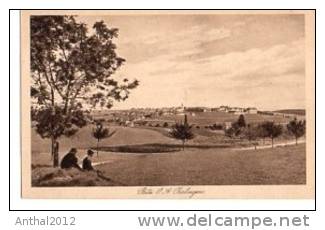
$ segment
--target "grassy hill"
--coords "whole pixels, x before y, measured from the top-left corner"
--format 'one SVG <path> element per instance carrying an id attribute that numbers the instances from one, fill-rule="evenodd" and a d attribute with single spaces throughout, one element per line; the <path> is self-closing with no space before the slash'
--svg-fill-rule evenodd
<path id="1" fill-rule="evenodd" d="M 279 110 L 273 112 L 288 114 L 291 114 L 300 115 L 304 116 L 306 113 L 305 109 L 288 109 L 284 110 Z"/>
<path id="2" fill-rule="evenodd" d="M 198 112 L 193 116 L 189 115 L 188 120 L 190 124 L 201 125 L 210 125 L 215 123 L 232 122 L 236 121 L 240 115 L 236 114 L 237 115 L 224 112 Z M 271 115 L 253 114 L 244 114 L 246 122 L 251 123 L 256 123 L 265 121 L 270 120 L 272 120 L 276 122 L 285 122 L 290 120 L 284 117 L 280 115 L 269 116 Z M 163 116 L 158 119 L 156 119 L 156 122 L 158 122 L 162 123 L 166 121 L 168 122 L 180 121 L 184 119 L 184 117 L 179 115 L 169 115 L 167 116 Z"/>
<path id="3" fill-rule="evenodd" d="M 116 130 L 116 134 L 109 138 L 101 140 L 100 146 L 132 145 L 152 143 L 170 143 L 170 144 L 178 142 L 156 131 L 147 129 L 114 126 L 109 129 L 112 130 Z M 84 149 L 96 146 L 96 139 L 92 136 L 91 132 L 93 127 L 90 125 L 79 130 L 76 135 L 75 135 L 70 138 L 62 137 L 59 139 L 60 147 L 60 151 L 68 151 L 72 147 L 80 149 Z M 50 152 L 51 143 L 49 139 L 43 139 L 32 129 L 32 153 L 39 153 Z"/>

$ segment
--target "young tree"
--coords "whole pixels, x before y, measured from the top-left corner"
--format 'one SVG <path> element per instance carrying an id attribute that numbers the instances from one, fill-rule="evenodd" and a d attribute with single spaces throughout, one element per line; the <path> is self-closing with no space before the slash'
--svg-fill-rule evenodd
<path id="1" fill-rule="evenodd" d="M 237 137 L 241 135 L 244 129 L 244 128 L 239 126 L 238 122 L 233 122 L 231 125 L 231 127 L 225 130 L 225 136 L 232 138 L 233 138 Z"/>
<path id="2" fill-rule="evenodd" d="M 114 135 L 116 131 L 110 132 L 108 128 L 104 128 L 103 124 L 100 122 L 96 122 L 96 127 L 97 128 L 93 129 L 92 135 L 93 133 L 93 137 L 97 139 L 97 148 L 96 146 L 97 152 L 97 156 L 98 158 L 98 153 L 99 143 L 101 139 L 108 138 Z"/>
<path id="3" fill-rule="evenodd" d="M 257 141 L 259 137 L 259 132 L 258 127 L 253 126 L 249 124 L 249 126 L 248 124 L 244 131 L 244 135 L 247 139 L 248 141 L 254 145 L 255 151 L 257 148 L 257 143 L 258 145 Z"/>
<path id="4" fill-rule="evenodd" d="M 245 118 L 243 114 L 241 114 L 238 119 L 237 122 L 236 122 L 239 127 L 239 128 L 243 128 L 246 127 L 246 123 Z"/>
<path id="5" fill-rule="evenodd" d="M 30 36 L 31 78 L 32 82 L 30 90 L 31 90 L 32 103 L 31 113 L 33 121 L 36 122 L 36 130 L 42 138 L 50 138 L 52 143 L 53 163 L 54 167 L 58 166 L 58 152 L 53 150 L 58 138 L 63 135 L 70 136 L 77 132 L 77 130 L 87 124 L 87 115 L 85 111 L 84 105 L 95 107 L 97 106 L 110 108 L 115 100 L 119 101 L 124 100 L 128 97 L 130 90 L 135 88 L 138 84 L 137 80 L 130 82 L 126 79 L 121 82 L 114 80 L 113 75 L 118 68 L 126 61 L 117 55 L 116 50 L 116 46 L 113 41 L 118 35 L 118 29 L 114 28 L 108 28 L 103 21 L 95 22 L 90 33 L 85 23 L 77 22 L 74 16 L 32 16 L 30 20 Z"/>
<path id="6" fill-rule="evenodd" d="M 286 128 L 284 128 L 282 134 L 281 135 L 284 141 L 286 147 L 288 143 L 288 140 L 292 137 L 292 133 L 290 133 L 290 131 Z"/>
<path id="7" fill-rule="evenodd" d="M 278 125 L 273 122 L 269 121 L 267 121 L 262 124 L 262 126 L 263 128 L 267 134 L 268 137 L 271 138 L 272 144 L 272 149 L 274 144 L 274 139 L 281 135 L 283 130 L 281 125 Z"/>
<path id="8" fill-rule="evenodd" d="M 226 129 L 225 131 L 225 135 L 232 138 L 237 137 L 242 135 L 246 126 L 246 123 L 245 118 L 243 114 L 241 114 L 238 118 L 238 120 L 237 121 L 232 123 L 230 128 Z"/>
<path id="9" fill-rule="evenodd" d="M 264 123 L 262 123 L 258 125 L 257 128 L 258 135 L 261 139 L 262 138 L 263 142 L 263 146 L 265 143 L 265 138 L 269 137 L 268 136 L 268 133 L 264 126 Z"/>
<path id="10" fill-rule="evenodd" d="M 289 133 L 295 136 L 296 144 L 297 146 L 298 142 L 298 138 L 304 135 L 305 133 L 306 128 L 306 124 L 305 120 L 301 121 L 303 120 L 298 121 L 295 117 L 294 120 L 290 121 L 288 125 L 287 124 L 287 128 L 289 132 Z"/>
<path id="11" fill-rule="evenodd" d="M 235 135 L 235 129 L 232 127 L 229 128 L 224 130 L 225 132 L 225 136 L 230 137 L 228 138 L 233 138 Z"/>
<path id="12" fill-rule="evenodd" d="M 187 119 L 187 115 L 185 115 L 184 118 L 184 123 L 177 123 L 173 126 L 171 131 L 170 134 L 172 138 L 178 139 L 182 141 L 183 149 L 184 151 L 185 147 L 185 143 L 186 141 L 194 138 L 194 134 L 192 132 L 192 126 L 189 125 Z"/>

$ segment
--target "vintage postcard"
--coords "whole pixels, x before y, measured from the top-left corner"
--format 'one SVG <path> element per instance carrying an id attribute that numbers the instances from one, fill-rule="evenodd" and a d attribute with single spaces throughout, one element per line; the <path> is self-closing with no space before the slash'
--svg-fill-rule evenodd
<path id="1" fill-rule="evenodd" d="M 154 198 L 195 199 L 211 198 L 248 199 L 262 198 L 283 199 L 314 199 L 315 189 L 315 12 L 311 10 L 149 10 L 142 11 L 132 10 L 57 10 L 27 11 L 21 11 L 21 56 L 22 194 L 22 198 L 131 198 L 135 199 Z"/>

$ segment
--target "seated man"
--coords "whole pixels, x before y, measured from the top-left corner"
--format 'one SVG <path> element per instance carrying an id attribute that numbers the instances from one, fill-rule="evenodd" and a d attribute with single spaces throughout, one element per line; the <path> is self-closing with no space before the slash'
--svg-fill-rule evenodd
<path id="1" fill-rule="evenodd" d="M 80 170 L 81 170 L 81 168 L 78 164 L 78 158 L 76 157 L 77 149 L 75 148 L 71 148 L 69 152 L 69 153 L 66 154 L 61 161 L 61 165 L 60 165 L 62 169 L 65 169 L 76 168 Z"/>
<path id="2" fill-rule="evenodd" d="M 93 168 L 91 159 L 94 154 L 94 152 L 93 151 L 89 149 L 87 152 L 87 156 L 83 159 L 82 167 L 84 171 L 85 170 L 90 171 L 95 169 Z"/>

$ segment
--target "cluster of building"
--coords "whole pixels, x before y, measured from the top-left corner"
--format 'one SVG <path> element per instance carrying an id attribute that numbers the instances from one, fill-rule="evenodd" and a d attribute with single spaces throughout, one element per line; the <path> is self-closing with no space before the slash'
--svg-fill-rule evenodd
<path id="1" fill-rule="evenodd" d="M 238 115 L 243 114 L 257 114 L 258 112 L 257 108 L 253 107 L 243 108 L 239 107 L 221 106 L 219 107 L 214 108 L 204 107 L 191 107 L 184 109 L 188 112 L 224 112 Z"/>
<path id="2" fill-rule="evenodd" d="M 244 108 L 238 107 L 221 106 L 218 109 L 217 107 L 217 111 L 219 111 L 235 114 L 239 114 L 237 115 L 244 114 L 257 114 L 258 112 L 257 108 L 253 107 Z"/>
<path id="3" fill-rule="evenodd" d="M 156 120 L 163 116 L 182 116 L 186 114 L 190 116 L 195 116 L 199 113 L 212 112 L 222 112 L 234 114 L 257 114 L 257 108 L 242 108 L 238 107 L 222 106 L 214 108 L 204 107 L 186 107 L 183 105 L 176 107 L 151 108 L 134 108 L 127 110 L 102 110 L 94 111 L 93 114 L 97 119 L 102 119 L 108 122 L 111 122 L 132 127 L 136 123 L 140 123 L 144 121 Z"/>

